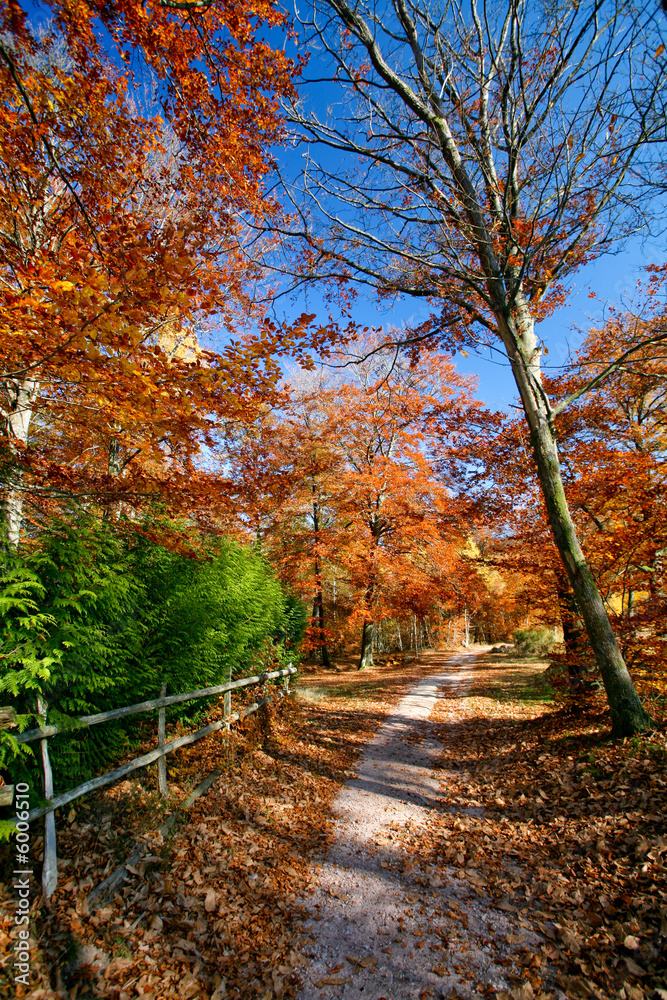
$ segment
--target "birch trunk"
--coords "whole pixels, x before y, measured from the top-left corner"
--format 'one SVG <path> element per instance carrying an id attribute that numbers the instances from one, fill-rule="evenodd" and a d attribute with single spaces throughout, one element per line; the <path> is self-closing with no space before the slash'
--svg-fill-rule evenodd
<path id="1" fill-rule="evenodd" d="M 39 382 L 29 379 L 7 379 L 4 383 L 6 395 L 6 405 L 0 412 L 3 424 L 3 434 L 7 448 L 7 458 L 9 466 L 6 476 L 5 495 L 2 505 L 2 520 L 5 526 L 8 545 L 15 549 L 18 547 L 23 517 L 23 504 L 24 478 L 22 470 L 17 467 L 19 454 L 27 445 L 29 426 L 39 388 Z"/>

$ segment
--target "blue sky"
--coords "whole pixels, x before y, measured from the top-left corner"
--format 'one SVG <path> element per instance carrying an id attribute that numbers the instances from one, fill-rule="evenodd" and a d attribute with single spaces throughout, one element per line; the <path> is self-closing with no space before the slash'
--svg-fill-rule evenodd
<path id="1" fill-rule="evenodd" d="M 667 257 L 665 242 L 636 236 L 617 252 L 606 254 L 581 269 L 570 282 L 570 292 L 566 304 L 537 328 L 550 353 L 542 359 L 545 371 L 552 374 L 560 372 L 580 346 L 589 329 L 602 324 L 608 306 L 620 306 L 634 291 L 638 280 L 644 276 L 644 268 L 651 263 L 662 263 Z M 455 358 L 458 369 L 467 374 L 474 374 L 479 380 L 478 395 L 491 409 L 508 410 L 519 401 L 507 359 L 499 352 L 486 349 L 477 354 L 470 352 L 467 358 L 460 354 Z M 398 326 L 419 323 L 429 316 L 429 304 L 419 299 L 405 299 L 380 308 L 370 292 L 361 291 L 352 312 L 355 322 L 372 326 Z M 317 112 L 342 100 L 340 90 L 327 83 L 309 84 L 308 78 L 319 78 L 318 52 L 312 51 L 301 87 L 302 94 Z M 275 306 L 276 316 L 294 317 L 303 311 L 316 313 L 319 320 L 326 321 L 331 308 L 317 291 L 312 289 L 307 295 L 300 295 L 294 301 L 279 299 Z M 302 150 L 290 152 L 289 148 L 279 153 L 282 169 L 289 175 L 298 169 L 298 160 L 303 154 Z M 277 32 L 269 35 L 273 44 L 280 45 Z M 295 52 L 293 43 L 288 42 L 287 49 Z M 321 76 L 326 76 L 326 69 L 322 67 Z"/>
<path id="2" fill-rule="evenodd" d="M 620 252 L 605 255 L 581 269 L 572 281 L 570 294 L 565 305 L 537 328 L 550 353 L 543 358 L 545 372 L 556 374 L 567 365 L 570 353 L 575 353 L 590 328 L 600 325 L 609 306 L 620 306 L 633 294 L 638 280 L 645 277 L 645 267 L 652 263 L 661 263 L 667 256 L 664 244 L 635 237 Z M 475 375 L 479 380 L 478 396 L 489 408 L 507 411 L 518 402 L 514 381 L 506 358 L 497 351 L 484 350 L 478 354 L 470 352 L 467 358 L 460 354 L 455 357 L 456 365 L 461 372 Z M 352 312 L 357 323 L 375 326 L 397 326 L 423 321 L 429 314 L 428 305 L 422 301 L 405 299 L 397 301 L 391 308 L 379 307 L 374 298 L 360 293 Z M 318 319 L 325 322 L 331 309 L 315 288 L 300 296 L 293 301 L 278 299 L 276 314 L 293 318 L 303 311 L 317 313 Z M 595 293 L 595 298 L 588 297 L 591 292 Z"/>
<path id="3" fill-rule="evenodd" d="M 567 364 L 570 352 L 575 353 L 590 328 L 601 324 L 607 306 L 620 306 L 633 294 L 638 280 L 646 277 L 644 269 L 648 264 L 662 262 L 667 256 L 664 245 L 657 241 L 644 241 L 636 237 L 619 253 L 605 255 L 580 270 L 571 285 L 571 292 L 565 305 L 552 316 L 539 325 L 538 331 L 549 349 L 549 355 L 542 358 L 545 372 L 556 374 Z M 485 351 L 479 356 L 457 357 L 457 366 L 462 371 L 479 376 L 479 396 L 489 406 L 495 409 L 507 409 L 518 400 L 508 362 L 497 354 Z M 589 298 L 589 291 L 597 294 L 595 299 Z"/>

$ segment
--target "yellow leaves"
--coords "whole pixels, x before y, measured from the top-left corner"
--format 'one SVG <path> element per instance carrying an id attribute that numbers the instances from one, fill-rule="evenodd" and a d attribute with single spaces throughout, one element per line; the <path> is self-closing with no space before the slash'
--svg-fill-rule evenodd
<path id="1" fill-rule="evenodd" d="M 71 291 L 75 289 L 75 284 L 68 280 L 62 280 L 54 282 L 53 287 L 54 289 L 64 291 Z"/>
<path id="2" fill-rule="evenodd" d="M 567 143 L 568 149 L 572 150 L 574 143 L 574 138 L 571 134 L 567 139 Z"/>
<path id="3" fill-rule="evenodd" d="M 144 331 L 138 327 L 134 326 L 129 326 L 126 330 L 127 337 L 132 347 L 136 347 L 141 341 L 144 335 Z"/>
<path id="4" fill-rule="evenodd" d="M 655 53 L 654 59 L 655 58 L 659 58 L 665 50 L 665 45 L 663 42 L 658 48 Z"/>

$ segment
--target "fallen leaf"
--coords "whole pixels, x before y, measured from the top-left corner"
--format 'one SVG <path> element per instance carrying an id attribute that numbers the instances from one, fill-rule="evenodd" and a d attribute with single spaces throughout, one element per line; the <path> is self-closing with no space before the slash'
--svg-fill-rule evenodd
<path id="1" fill-rule="evenodd" d="M 526 940 L 525 935 L 520 935 L 509 933 L 505 935 L 505 939 L 506 943 L 512 945 L 516 945 L 521 943 Z"/>
<path id="2" fill-rule="evenodd" d="M 510 997 L 514 1000 L 533 1000 L 535 994 L 532 986 L 529 982 L 525 982 L 520 986 L 510 990 Z"/>
<path id="3" fill-rule="evenodd" d="M 624 959 L 627 970 L 632 974 L 636 976 L 641 977 L 646 976 L 647 974 L 646 970 L 631 958 L 625 957 Z"/>
<path id="4" fill-rule="evenodd" d="M 104 973 L 105 979 L 110 979 L 127 969 L 131 967 L 135 964 L 131 958 L 116 957 L 108 965 Z"/>

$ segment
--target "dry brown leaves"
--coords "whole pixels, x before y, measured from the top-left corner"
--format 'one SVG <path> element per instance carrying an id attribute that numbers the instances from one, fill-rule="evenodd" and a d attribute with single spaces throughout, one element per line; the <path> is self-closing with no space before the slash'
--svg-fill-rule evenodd
<path id="1" fill-rule="evenodd" d="M 511 663 L 505 657 L 486 656 L 475 667 L 472 687 L 464 700 L 448 692 L 433 713 L 438 737 L 447 747 L 440 763 L 445 773 L 442 809 L 426 831 L 415 831 L 408 840 L 422 860 L 450 867 L 479 895 L 515 917 L 518 932 L 508 944 L 516 946 L 515 964 L 507 968 L 515 988 L 498 1000 L 530 1000 L 534 996 L 549 996 L 555 984 L 570 998 L 667 999 L 665 948 L 667 940 L 667 793 L 665 768 L 667 753 L 664 731 L 626 740 L 610 740 L 607 714 L 601 701 L 579 717 L 545 704 L 521 702 L 521 694 L 534 697 L 539 686 L 538 667 Z M 537 930 L 544 942 L 541 948 L 523 945 L 522 931 Z"/>
<path id="2" fill-rule="evenodd" d="M 360 749 L 414 679 L 429 670 L 420 664 L 343 673 L 313 672 L 302 680 L 303 697 L 282 700 L 270 715 L 250 716 L 229 747 L 225 736 L 217 733 L 169 758 L 170 791 L 179 799 L 216 766 L 225 771 L 165 841 L 155 833 L 166 811 L 154 792 L 155 776 L 148 773 L 77 805 L 67 814 L 58 814 L 59 885 L 49 911 L 37 902 L 32 912 L 34 985 L 29 992 L 18 986 L 16 996 L 38 999 L 92 997 L 200 1000 L 255 997 L 280 1000 L 295 994 L 301 955 L 299 895 L 308 889 L 312 859 L 327 841 L 330 828 L 330 804 Z M 87 903 L 88 894 L 118 864 L 125 861 L 140 838 L 146 843 L 142 861 L 130 870 L 115 897 L 91 915 Z M 14 927 L 10 889 L 0 882 L 0 949 L 9 948 Z M 15 994 L 10 957 L 0 960 L 0 986 Z"/>

